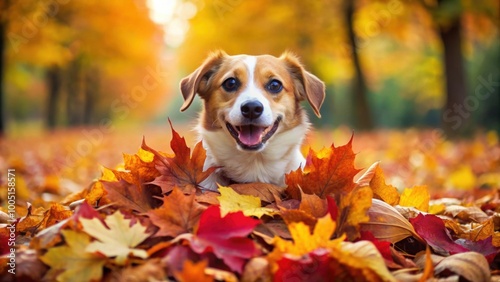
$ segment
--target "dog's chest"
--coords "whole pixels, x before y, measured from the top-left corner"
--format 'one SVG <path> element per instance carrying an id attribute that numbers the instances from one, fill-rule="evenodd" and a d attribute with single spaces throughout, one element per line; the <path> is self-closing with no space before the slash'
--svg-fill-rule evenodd
<path id="1" fill-rule="evenodd" d="M 207 151 L 207 158 L 205 164 L 205 168 L 212 166 L 220 166 L 219 175 L 215 180 L 217 182 L 224 182 L 224 179 L 229 179 L 235 182 L 243 183 L 250 182 L 259 182 L 270 183 L 278 185 L 284 185 L 284 177 L 285 173 L 298 168 L 305 161 L 300 151 L 300 142 L 303 137 L 292 136 L 293 132 L 284 135 L 278 136 L 269 142 L 264 150 L 260 152 L 251 152 L 241 151 L 236 148 L 233 141 L 223 132 L 203 132 L 202 135 L 204 147 Z"/>

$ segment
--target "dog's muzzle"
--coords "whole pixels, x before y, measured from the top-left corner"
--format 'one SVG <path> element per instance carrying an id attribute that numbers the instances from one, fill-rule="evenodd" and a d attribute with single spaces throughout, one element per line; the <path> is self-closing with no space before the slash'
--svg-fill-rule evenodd
<path id="1" fill-rule="evenodd" d="M 226 126 L 231 136 L 235 139 L 237 143 L 242 149 L 247 150 L 253 151 L 261 149 L 264 145 L 274 134 L 277 130 L 281 121 L 282 117 L 278 115 L 278 117 L 272 125 L 266 127 L 250 123 L 245 125 L 233 125 L 226 121 Z"/>

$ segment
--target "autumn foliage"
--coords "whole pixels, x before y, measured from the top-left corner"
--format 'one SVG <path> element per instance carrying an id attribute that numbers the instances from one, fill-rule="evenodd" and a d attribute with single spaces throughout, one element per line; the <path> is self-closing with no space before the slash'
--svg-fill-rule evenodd
<path id="1" fill-rule="evenodd" d="M 104 168 L 102 177 L 86 189 L 70 194 L 62 201 L 47 208 L 28 206 L 24 215 L 15 220 L 15 233 L 18 243 L 15 280 L 24 281 L 30 280 L 65 281 L 160 281 L 164 280 L 193 281 L 436 281 L 447 278 L 465 281 L 489 281 L 491 274 L 497 272 L 500 237 L 497 213 L 499 200 L 496 190 L 484 189 L 478 198 L 460 200 L 449 198 L 433 199 L 427 186 L 408 187 L 401 193 L 386 181 L 378 162 L 362 172 L 354 166 L 355 156 L 352 147 L 352 139 L 345 145 L 328 147 L 319 151 L 309 150 L 305 167 L 286 174 L 286 188 L 260 183 L 235 184 L 228 187 L 220 186 L 218 192 L 205 190 L 201 183 L 218 168 L 203 169 L 205 152 L 200 142 L 191 150 L 181 136 L 172 128 L 171 155 L 150 148 L 144 140 L 137 154 L 123 156 L 124 166 L 119 169 Z M 10 234 L 5 223 L 0 230 L 2 241 L 0 248 L 2 280 L 15 279 L 8 272 L 9 250 L 5 243 Z"/>

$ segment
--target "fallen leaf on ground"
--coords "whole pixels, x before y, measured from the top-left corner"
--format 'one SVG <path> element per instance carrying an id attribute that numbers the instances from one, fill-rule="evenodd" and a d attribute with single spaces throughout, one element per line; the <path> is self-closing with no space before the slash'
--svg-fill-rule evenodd
<path id="1" fill-rule="evenodd" d="M 69 230 L 62 230 L 61 232 L 65 240 L 66 245 L 51 248 L 40 258 L 43 262 L 51 267 L 51 271 L 56 272 L 60 272 L 57 276 L 57 281 L 72 281 L 76 282 L 83 281 L 88 281 L 101 280 L 103 273 L 103 267 L 106 262 L 106 258 L 96 254 L 86 251 L 86 250 L 90 243 L 91 239 L 87 234 Z"/>
<path id="2" fill-rule="evenodd" d="M 242 212 L 230 213 L 222 218 L 219 206 L 211 206 L 202 213 L 197 230 L 194 237 L 190 243 L 192 249 L 199 254 L 206 252 L 213 252 L 217 257 L 221 259 L 234 271 L 240 273 L 242 272 L 245 261 L 258 254 L 259 252 L 254 243 L 251 239 L 246 238 L 261 221 L 245 216 Z"/>
<path id="3" fill-rule="evenodd" d="M 232 212 L 242 211 L 245 216 L 255 216 L 259 218 L 265 215 L 273 216 L 279 212 L 273 209 L 261 207 L 261 199 L 257 197 L 249 195 L 241 195 L 236 192 L 230 187 L 219 186 L 219 191 L 221 195 L 218 198 L 220 205 L 221 212 L 223 217 Z"/>
<path id="4" fill-rule="evenodd" d="M 124 265 L 126 262 L 130 254 L 136 257 L 145 259 L 149 256 L 145 250 L 135 248 L 152 234 L 146 234 L 146 228 L 139 223 L 138 222 L 132 225 L 130 219 L 126 219 L 120 211 L 116 211 L 115 213 L 106 217 L 104 221 L 106 226 L 97 218 L 90 219 L 80 218 L 80 222 L 84 228 L 82 230 L 98 240 L 91 243 L 86 247 L 86 252 L 91 252 L 100 253 L 108 257 L 116 257 L 115 261 L 117 265 Z"/>
<path id="5" fill-rule="evenodd" d="M 163 196 L 163 202 L 162 206 L 156 209 L 148 211 L 147 214 L 153 223 L 161 229 L 154 236 L 169 236 L 174 237 L 183 233 L 192 232 L 194 227 L 198 222 L 201 214 L 205 209 L 205 207 L 194 200 L 196 194 L 184 195 L 178 188 L 174 188 L 168 196 Z"/>

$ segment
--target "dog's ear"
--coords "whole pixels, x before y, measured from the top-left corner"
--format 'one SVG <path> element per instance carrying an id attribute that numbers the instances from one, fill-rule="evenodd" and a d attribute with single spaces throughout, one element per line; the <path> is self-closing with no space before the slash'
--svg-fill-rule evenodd
<path id="1" fill-rule="evenodd" d="M 325 84 L 318 78 L 314 75 L 306 71 L 300 62 L 297 56 L 289 52 L 286 52 L 281 55 L 280 59 L 284 60 L 288 66 L 290 73 L 291 73 L 295 83 L 295 87 L 300 99 L 307 99 L 312 107 L 315 114 L 319 117 L 321 117 L 320 110 L 325 98 Z"/>
<path id="2" fill-rule="evenodd" d="M 219 50 L 214 52 L 210 54 L 201 66 L 197 68 L 194 72 L 189 75 L 181 80 L 180 85 L 180 89 L 184 99 L 184 102 L 180 109 L 181 111 L 185 111 L 189 107 L 193 101 L 195 96 L 201 90 L 199 85 L 203 82 L 207 82 L 211 75 L 215 72 L 217 68 L 221 63 L 224 57 L 228 55 L 223 51 Z"/>

